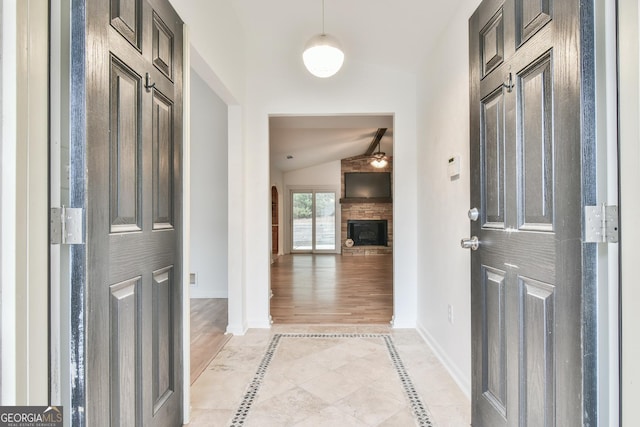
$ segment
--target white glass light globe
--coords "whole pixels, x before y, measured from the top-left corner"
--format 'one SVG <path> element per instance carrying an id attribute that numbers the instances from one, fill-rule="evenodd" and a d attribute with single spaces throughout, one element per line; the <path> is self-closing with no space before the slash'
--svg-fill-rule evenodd
<path id="1" fill-rule="evenodd" d="M 385 153 L 380 151 L 380 146 L 378 141 L 378 151 L 373 153 L 372 156 L 372 160 L 370 164 L 375 167 L 378 168 L 384 168 L 388 163 Z"/>
<path id="2" fill-rule="evenodd" d="M 303 60 L 306 67 L 310 73 L 318 77 L 323 78 L 332 76 L 340 70 L 344 61 L 344 54 L 340 48 L 340 46 L 336 39 L 326 34 L 320 34 L 313 37 L 306 45 L 303 55 Z"/>

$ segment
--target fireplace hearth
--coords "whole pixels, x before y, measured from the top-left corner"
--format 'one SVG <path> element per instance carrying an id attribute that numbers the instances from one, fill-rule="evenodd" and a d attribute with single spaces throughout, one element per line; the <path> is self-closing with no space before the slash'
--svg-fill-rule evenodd
<path id="1" fill-rule="evenodd" d="M 387 246 L 388 242 L 387 237 L 387 220 L 347 220 L 347 237 L 354 241 L 354 246 Z"/>

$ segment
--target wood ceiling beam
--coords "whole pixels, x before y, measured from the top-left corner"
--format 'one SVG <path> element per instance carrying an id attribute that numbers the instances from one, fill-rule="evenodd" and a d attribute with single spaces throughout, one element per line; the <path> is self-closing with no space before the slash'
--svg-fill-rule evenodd
<path id="1" fill-rule="evenodd" d="M 367 150 L 364 154 L 364 156 L 371 156 L 374 152 L 376 149 L 376 147 L 387 130 L 387 128 L 378 128 L 378 129 L 370 145 Z"/>

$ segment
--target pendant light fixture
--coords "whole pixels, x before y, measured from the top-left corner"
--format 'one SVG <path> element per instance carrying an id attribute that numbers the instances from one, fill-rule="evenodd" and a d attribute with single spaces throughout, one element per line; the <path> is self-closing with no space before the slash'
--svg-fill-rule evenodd
<path id="1" fill-rule="evenodd" d="M 388 163 L 385 153 L 381 151 L 380 146 L 380 141 L 378 141 L 378 150 L 372 154 L 372 158 L 371 165 L 375 167 L 376 168 L 384 168 Z"/>
<path id="2" fill-rule="evenodd" d="M 303 54 L 303 61 L 308 71 L 315 76 L 322 78 L 330 77 L 337 73 L 342 66 L 344 59 L 344 54 L 337 39 L 325 33 L 324 24 L 324 0 L 322 0 L 322 33 L 311 38 L 306 45 Z"/>

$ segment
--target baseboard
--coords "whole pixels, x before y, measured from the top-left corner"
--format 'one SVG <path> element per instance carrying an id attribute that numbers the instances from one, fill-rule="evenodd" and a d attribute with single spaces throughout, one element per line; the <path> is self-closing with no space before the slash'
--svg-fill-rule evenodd
<path id="1" fill-rule="evenodd" d="M 247 323 L 248 323 L 248 328 L 255 329 L 270 329 L 271 327 L 271 323 L 270 319 L 249 319 Z"/>
<path id="2" fill-rule="evenodd" d="M 225 333 L 235 335 L 241 336 L 245 334 L 248 329 L 246 322 L 242 323 L 236 324 L 228 324 L 227 328 Z"/>
<path id="3" fill-rule="evenodd" d="M 391 323 L 391 327 L 395 329 L 416 329 L 416 325 L 415 322 L 407 321 L 403 319 L 398 320 L 394 317 L 392 321 L 389 323 Z"/>
<path id="4" fill-rule="evenodd" d="M 471 388 L 470 379 L 464 377 L 465 376 L 437 342 L 422 325 L 418 324 L 416 330 L 431 349 L 442 364 L 452 377 L 461 390 L 470 401 L 471 399 Z"/>

